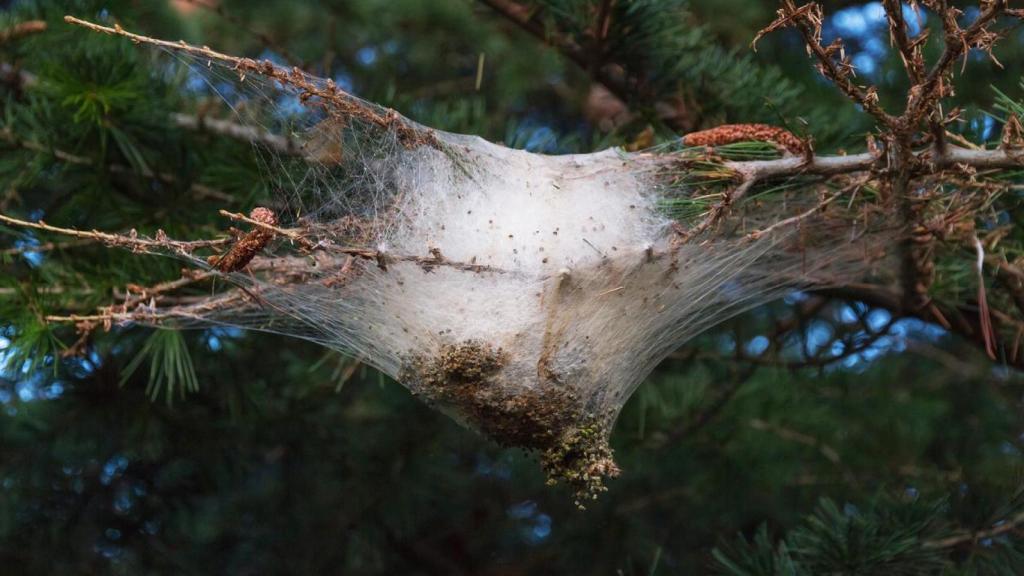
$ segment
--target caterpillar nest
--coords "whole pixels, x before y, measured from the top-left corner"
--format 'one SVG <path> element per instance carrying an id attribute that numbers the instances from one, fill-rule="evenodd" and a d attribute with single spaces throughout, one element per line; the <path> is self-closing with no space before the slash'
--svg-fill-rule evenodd
<path id="1" fill-rule="evenodd" d="M 424 401 L 503 446 L 524 448 L 537 454 L 551 481 L 568 483 L 580 500 L 596 497 L 605 478 L 619 473 L 608 442 L 615 419 L 631 394 L 660 361 L 686 341 L 724 319 L 797 289 L 831 284 L 863 275 L 875 264 L 887 236 L 860 214 L 845 210 L 812 210 L 821 198 L 805 190 L 784 202 L 762 203 L 753 200 L 724 210 L 705 198 L 709 189 L 693 178 L 707 168 L 702 150 L 667 147 L 635 153 L 612 150 L 582 155 L 551 156 L 510 149 L 475 137 L 435 131 L 346 93 L 327 81 L 274 65 L 88 25 L 168 49 L 210 75 L 233 75 L 234 82 L 258 87 L 271 108 L 289 94 L 303 102 L 305 130 L 291 129 L 260 147 L 280 188 L 287 191 L 289 210 L 254 212 L 249 235 L 235 240 L 231 249 L 210 255 L 180 248 L 170 250 L 233 287 L 200 303 L 127 311 L 121 319 L 179 325 L 212 323 L 290 334 L 349 354 L 395 378 Z M 724 198 L 736 184 L 728 182 L 710 197 Z M 806 216 L 785 227 L 772 225 L 798 214 Z M 680 217 L 679 206 L 697 211 Z"/>

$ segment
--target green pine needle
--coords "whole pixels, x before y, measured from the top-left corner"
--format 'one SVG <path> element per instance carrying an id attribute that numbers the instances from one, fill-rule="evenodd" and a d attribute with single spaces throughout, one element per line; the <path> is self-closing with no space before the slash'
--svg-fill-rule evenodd
<path id="1" fill-rule="evenodd" d="M 187 393 L 199 392 L 199 384 L 185 338 L 180 331 L 171 329 L 157 329 L 148 338 L 139 352 L 124 369 L 119 384 L 123 387 L 144 362 L 148 361 L 150 366 L 146 394 L 154 402 L 163 394 L 167 405 L 171 407 L 176 394 L 182 400 Z"/>

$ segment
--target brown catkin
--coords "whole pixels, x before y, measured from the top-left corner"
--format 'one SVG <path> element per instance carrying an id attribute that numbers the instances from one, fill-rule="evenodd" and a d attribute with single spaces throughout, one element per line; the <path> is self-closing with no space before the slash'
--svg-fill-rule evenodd
<path id="1" fill-rule="evenodd" d="M 719 146 L 733 143 L 751 141 L 762 141 L 772 143 L 795 155 L 803 155 L 806 149 L 805 143 L 789 131 L 781 128 L 764 124 L 730 124 L 688 134 L 684 137 L 683 141 L 686 146 Z"/>
<path id="2" fill-rule="evenodd" d="M 275 233 L 267 228 L 257 227 L 240 238 L 225 255 L 218 258 L 211 258 L 211 264 L 218 270 L 222 272 L 233 272 L 244 268 L 270 241 L 274 237 Z M 251 211 L 250 218 L 255 221 L 272 226 L 276 226 L 278 222 L 275 214 L 272 210 L 262 207 L 257 207 Z"/>

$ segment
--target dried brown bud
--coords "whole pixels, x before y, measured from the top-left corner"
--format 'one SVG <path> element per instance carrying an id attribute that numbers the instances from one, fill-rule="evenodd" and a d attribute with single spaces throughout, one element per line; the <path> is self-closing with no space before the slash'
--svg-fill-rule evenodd
<path id="1" fill-rule="evenodd" d="M 264 207 L 255 207 L 250 213 L 250 218 L 255 221 L 272 226 L 276 226 L 278 223 L 276 215 L 272 210 Z"/>
<path id="2" fill-rule="evenodd" d="M 1018 117 L 1016 114 L 1010 114 L 1003 128 L 1001 139 L 1000 148 L 1007 150 L 1024 148 L 1024 130 Z"/>

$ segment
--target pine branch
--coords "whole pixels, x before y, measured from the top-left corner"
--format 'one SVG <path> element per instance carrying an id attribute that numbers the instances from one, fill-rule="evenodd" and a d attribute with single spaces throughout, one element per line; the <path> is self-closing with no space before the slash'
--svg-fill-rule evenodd
<path id="1" fill-rule="evenodd" d="M 944 325 L 950 326 L 929 295 L 935 268 L 933 260 L 935 235 L 925 218 L 928 196 L 920 192 L 913 193 L 911 183 L 915 177 L 956 166 L 971 169 L 1008 169 L 1022 166 L 1021 157 L 1008 146 L 995 151 L 948 147 L 943 124 L 953 119 L 943 118 L 939 104 L 953 89 L 946 79 L 953 63 L 971 47 L 990 52 L 1001 35 L 989 28 L 1006 11 L 1006 0 L 988 0 L 982 3 L 982 12 L 968 28 L 962 30 L 957 22 L 958 10 L 948 6 L 945 0 L 926 2 L 940 16 L 945 32 L 945 47 L 939 59 L 926 74 L 921 48 L 928 36 L 927 30 L 912 40 L 902 13 L 902 2 L 884 1 L 891 38 L 901 55 L 910 84 L 904 112 L 898 116 L 890 115 L 878 105 L 876 90 L 872 87 L 862 87 L 853 82 L 854 70 L 840 38 L 826 47 L 821 44 L 823 12 L 819 4 L 811 2 L 798 8 L 792 0 L 783 0 L 776 20 L 759 33 L 755 41 L 765 34 L 786 27 L 795 27 L 802 35 L 808 50 L 818 61 L 818 70 L 852 101 L 876 118 L 881 128 L 885 146 L 885 163 L 876 167 L 892 204 L 910 234 L 899 244 L 902 252 L 901 263 L 902 310 L 932 315 Z M 708 227 L 720 218 L 726 203 L 734 202 L 751 188 L 753 176 L 745 175 L 740 183 L 706 219 L 702 226 Z M 983 289 L 979 289 L 980 331 L 985 348 L 992 354 L 992 331 L 988 324 L 990 315 Z M 934 149 L 931 153 L 915 150 L 915 138 L 923 123 L 927 125 Z M 1024 17 L 1024 11 L 1009 11 L 1016 18 Z M 967 334 L 975 332 L 967 325 Z"/>
<path id="2" fill-rule="evenodd" d="M 91 158 L 48 147 L 36 142 L 20 139 L 8 129 L 0 129 L 0 140 L 27 150 L 47 154 L 64 163 L 82 166 L 92 166 L 96 164 Z M 173 185 L 178 184 L 178 179 L 172 174 L 165 172 L 155 172 L 147 167 L 136 169 L 120 164 L 114 163 L 103 166 L 110 174 L 133 174 L 148 178 L 159 180 L 165 183 Z M 188 190 L 199 199 L 210 199 L 231 204 L 237 203 L 238 199 L 232 195 L 200 183 L 190 183 Z"/>
<path id="3" fill-rule="evenodd" d="M 172 113 L 169 118 L 176 127 L 201 133 L 208 133 L 252 144 L 262 145 L 275 152 L 284 155 L 301 155 L 301 147 L 294 139 L 268 131 L 222 119 L 211 118 L 204 114 L 195 115 L 180 113 Z M 0 63 L 0 81 L 11 85 L 17 89 L 32 88 L 38 84 L 38 77 L 32 72 L 14 67 L 6 63 Z M 41 145 L 30 143 L 26 148 L 45 151 Z M 5 137 L 12 137 L 9 131 L 0 132 Z M 221 199 L 234 198 L 225 194 Z M 161 175 L 164 179 L 170 175 Z M 73 163 L 85 163 L 79 161 Z"/>

